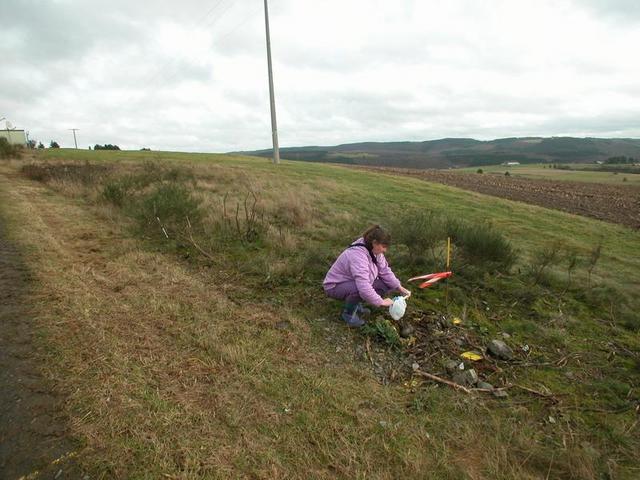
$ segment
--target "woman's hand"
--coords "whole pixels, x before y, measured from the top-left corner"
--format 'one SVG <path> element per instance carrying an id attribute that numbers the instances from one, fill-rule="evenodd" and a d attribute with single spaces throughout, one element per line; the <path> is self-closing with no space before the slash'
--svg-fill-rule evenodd
<path id="1" fill-rule="evenodd" d="M 402 286 L 400 286 L 398 290 L 402 293 L 402 295 L 408 298 L 410 297 L 412 293 L 407 289 Z"/>
<path id="2" fill-rule="evenodd" d="M 383 307 L 390 307 L 394 302 L 392 299 L 386 298 L 384 300 L 383 298 L 383 303 L 380 305 Z"/>

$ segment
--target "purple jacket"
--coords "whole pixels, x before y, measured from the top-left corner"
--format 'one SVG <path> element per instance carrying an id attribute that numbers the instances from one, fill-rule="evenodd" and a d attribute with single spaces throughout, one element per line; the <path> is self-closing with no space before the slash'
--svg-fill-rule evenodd
<path id="1" fill-rule="evenodd" d="M 357 246 L 345 249 L 330 268 L 323 282 L 324 289 L 328 290 L 343 282 L 355 282 L 358 292 L 364 301 L 374 306 L 380 306 L 383 302 L 382 297 L 376 293 L 373 287 L 373 283 L 378 277 L 391 289 L 397 289 L 401 284 L 390 268 L 383 253 L 376 256 L 377 266 L 373 261 L 366 247 Z M 352 243 L 364 243 L 363 237 Z"/>

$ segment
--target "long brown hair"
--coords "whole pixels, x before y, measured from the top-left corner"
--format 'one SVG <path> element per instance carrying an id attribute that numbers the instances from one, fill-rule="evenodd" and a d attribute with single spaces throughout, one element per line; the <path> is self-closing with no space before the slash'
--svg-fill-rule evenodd
<path id="1" fill-rule="evenodd" d="M 365 243 L 368 249 L 372 249 L 374 240 L 383 245 L 389 246 L 391 242 L 391 235 L 379 225 L 371 225 L 362 235 Z"/>

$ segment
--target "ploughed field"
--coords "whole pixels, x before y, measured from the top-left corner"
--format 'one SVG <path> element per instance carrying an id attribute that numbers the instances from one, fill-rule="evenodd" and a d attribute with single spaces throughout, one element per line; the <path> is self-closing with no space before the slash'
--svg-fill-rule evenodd
<path id="1" fill-rule="evenodd" d="M 485 194 L 554 209 L 623 225 L 636 229 L 640 228 L 640 187 L 629 185 L 611 185 L 595 183 L 529 179 L 520 177 L 492 174 L 465 173 L 456 171 L 406 169 L 382 167 L 364 167 L 367 169 L 399 175 L 406 175 Z"/>

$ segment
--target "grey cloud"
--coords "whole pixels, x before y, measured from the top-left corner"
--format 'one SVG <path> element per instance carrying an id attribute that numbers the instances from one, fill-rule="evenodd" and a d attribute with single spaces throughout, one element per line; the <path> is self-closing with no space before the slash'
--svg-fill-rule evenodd
<path id="1" fill-rule="evenodd" d="M 636 22 L 640 21 L 640 3 L 636 0 L 576 0 L 577 4 L 586 7 L 598 15 L 603 16 L 615 21 L 630 22 Z"/>

